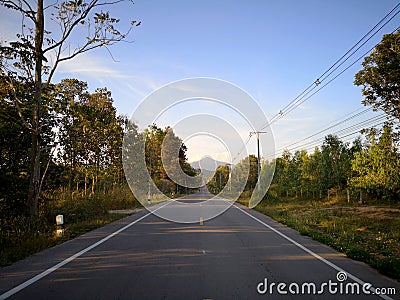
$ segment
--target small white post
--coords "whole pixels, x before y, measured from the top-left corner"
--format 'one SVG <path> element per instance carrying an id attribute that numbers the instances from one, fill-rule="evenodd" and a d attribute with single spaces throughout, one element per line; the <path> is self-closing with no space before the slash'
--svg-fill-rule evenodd
<path id="1" fill-rule="evenodd" d="M 59 237 L 63 236 L 64 232 L 64 227 L 63 229 L 64 221 L 63 215 L 57 215 L 56 218 L 56 236 Z"/>

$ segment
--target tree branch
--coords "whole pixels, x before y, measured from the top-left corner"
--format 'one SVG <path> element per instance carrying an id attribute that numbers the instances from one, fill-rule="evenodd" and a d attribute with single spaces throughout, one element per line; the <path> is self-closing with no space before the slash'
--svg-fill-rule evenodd
<path id="1" fill-rule="evenodd" d="M 28 10 L 24 9 L 21 2 L 19 3 L 20 5 L 11 0 L 1 0 L 1 4 L 6 7 L 12 9 L 16 10 L 22 13 L 30 19 L 36 24 L 35 12 L 28 3 L 24 0 L 22 0 L 24 4 L 25 4 L 28 6 Z"/>
<path id="2" fill-rule="evenodd" d="M 46 81 L 46 85 L 50 83 L 53 76 L 55 72 L 60 61 L 60 57 L 62 48 L 62 44 L 60 44 L 58 50 L 57 49 L 56 59 L 54 64 L 50 72 L 47 80 Z"/>
<path id="3" fill-rule="evenodd" d="M 76 19 L 69 27 L 67 30 L 67 27 L 65 32 L 64 30 L 62 37 L 59 42 L 58 42 L 47 48 L 43 50 L 43 53 L 45 53 L 60 46 L 61 45 L 66 41 L 72 32 L 75 27 L 82 21 L 85 20 L 90 11 L 94 8 L 98 0 L 93 0 L 86 9 L 82 12 L 81 16 Z"/>

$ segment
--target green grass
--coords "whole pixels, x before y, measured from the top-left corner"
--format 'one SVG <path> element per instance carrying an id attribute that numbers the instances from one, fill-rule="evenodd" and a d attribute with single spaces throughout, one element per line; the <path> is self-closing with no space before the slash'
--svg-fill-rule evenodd
<path id="1" fill-rule="evenodd" d="M 316 240 L 331 246 L 351 258 L 365 262 L 387 276 L 400 280 L 400 204 L 369 204 L 363 205 L 348 203 L 342 200 L 331 199 L 330 202 L 310 199 L 278 199 L 268 195 L 255 209 L 290 227 Z M 245 204 L 246 200 L 241 200 Z"/>
<path id="2" fill-rule="evenodd" d="M 26 216 L 2 217 L 0 220 L 0 266 L 8 265 L 16 261 L 70 239 L 119 219 L 127 215 L 107 213 L 109 210 L 138 208 L 140 205 L 133 197 L 128 187 L 121 187 L 107 194 L 101 193 L 95 194 L 91 196 L 73 195 L 69 192 L 61 191 L 54 191 L 51 193 L 44 194 L 40 205 L 38 218 L 33 222 Z M 55 221 L 55 216 L 59 214 L 63 214 L 65 223 L 64 227 L 65 231 L 63 237 L 56 237 L 55 232 L 56 228 Z"/>

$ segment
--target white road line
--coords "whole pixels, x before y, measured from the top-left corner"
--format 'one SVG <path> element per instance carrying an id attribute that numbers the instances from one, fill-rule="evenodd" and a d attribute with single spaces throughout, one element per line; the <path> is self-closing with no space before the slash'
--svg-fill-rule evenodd
<path id="1" fill-rule="evenodd" d="M 295 245 L 324 263 L 336 270 L 340 272 L 345 272 L 349 278 L 353 279 L 353 280 L 361 285 L 361 286 L 367 283 L 357 277 L 344 270 L 338 266 L 327 260 L 294 240 L 262 221 L 252 215 L 234 204 L 233 206 L 242 212 L 258 222 L 268 228 L 282 237 Z M 374 293 L 376 292 L 375 288 L 371 287 L 370 290 L 376 295 L 386 300 L 392 300 L 394 299 L 389 297 L 386 295 L 382 295 Z"/>
<path id="2" fill-rule="evenodd" d="M 57 264 L 37 275 L 19 285 L 4 293 L 0 296 L 0 300 L 6 299 L 39 280 L 60 268 L 89 251 L 105 242 L 113 237 L 118 234 L 150 215 L 154 212 L 171 203 L 168 201 L 167 203 L 141 217 L 118 230 L 112 233 L 99 241 L 91 245 L 77 253 Z"/>

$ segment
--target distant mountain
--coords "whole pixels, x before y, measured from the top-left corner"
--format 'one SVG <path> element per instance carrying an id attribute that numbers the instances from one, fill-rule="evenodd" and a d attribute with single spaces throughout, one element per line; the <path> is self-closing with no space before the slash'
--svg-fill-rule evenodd
<path id="1" fill-rule="evenodd" d="M 207 156 L 201 159 L 201 160 L 190 163 L 191 166 L 195 169 L 205 170 L 210 171 L 213 173 L 214 173 L 218 166 L 225 165 L 228 163 L 216 160 L 209 156 Z"/>
<path id="2" fill-rule="evenodd" d="M 209 156 L 207 156 L 201 159 L 201 160 L 190 163 L 191 166 L 195 169 L 200 169 L 202 175 L 205 181 L 206 182 L 211 179 L 215 172 L 218 166 L 225 165 L 228 163 L 220 161 L 215 160 Z"/>

